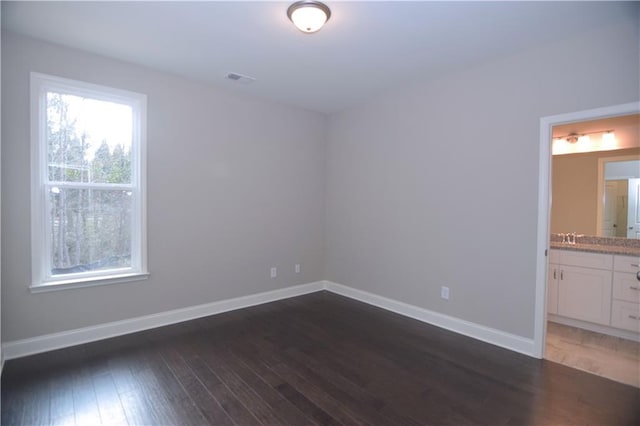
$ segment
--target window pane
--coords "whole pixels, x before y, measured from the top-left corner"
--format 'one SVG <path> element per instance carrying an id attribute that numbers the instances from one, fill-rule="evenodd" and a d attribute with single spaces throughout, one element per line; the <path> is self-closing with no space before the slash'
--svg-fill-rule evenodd
<path id="1" fill-rule="evenodd" d="M 132 109 L 129 105 L 121 104 L 54 92 L 47 92 L 46 99 L 47 103 L 46 110 L 48 161 L 48 176 L 50 181 L 105 183 L 131 183 Z"/>
<path id="2" fill-rule="evenodd" d="M 51 255 L 52 275 L 131 267 L 131 225 L 132 192 L 125 190 L 70 189 L 54 186 L 49 189 L 50 213 L 49 217 L 52 239 Z"/>

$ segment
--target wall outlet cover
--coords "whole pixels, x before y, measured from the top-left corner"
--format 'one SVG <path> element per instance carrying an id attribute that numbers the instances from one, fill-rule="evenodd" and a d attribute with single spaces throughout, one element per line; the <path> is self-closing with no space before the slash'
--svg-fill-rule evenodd
<path id="1" fill-rule="evenodd" d="M 443 286 L 441 288 L 441 298 L 445 300 L 447 300 L 449 299 L 450 293 L 449 287 Z"/>

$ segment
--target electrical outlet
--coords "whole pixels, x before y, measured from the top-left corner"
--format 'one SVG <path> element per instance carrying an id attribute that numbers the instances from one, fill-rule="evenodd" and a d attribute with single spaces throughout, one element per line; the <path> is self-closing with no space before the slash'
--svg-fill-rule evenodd
<path id="1" fill-rule="evenodd" d="M 301 270 L 300 264 L 295 264 L 295 265 L 294 269 L 296 274 L 298 274 L 302 271 Z"/>
<path id="2" fill-rule="evenodd" d="M 449 287 L 443 286 L 441 288 L 441 298 L 445 300 L 449 300 L 450 292 Z"/>
<path id="3" fill-rule="evenodd" d="M 270 277 L 272 278 L 276 278 L 277 276 L 277 267 L 271 267 L 270 272 Z"/>

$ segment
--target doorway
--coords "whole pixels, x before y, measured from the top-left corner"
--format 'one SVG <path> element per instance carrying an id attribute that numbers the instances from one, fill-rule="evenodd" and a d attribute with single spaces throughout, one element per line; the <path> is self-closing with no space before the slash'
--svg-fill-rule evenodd
<path id="1" fill-rule="evenodd" d="M 552 171 L 552 134 L 554 127 L 574 123 L 622 116 L 640 113 L 640 102 L 620 105 L 541 118 L 539 172 L 538 213 L 537 256 L 536 273 L 537 271 L 536 286 L 534 345 L 534 355 L 540 358 L 545 357 L 545 352 L 547 332 L 547 292 L 548 250 L 550 246 L 551 221 Z M 601 230 L 594 230 L 591 235 L 601 235 Z M 601 191 L 604 192 L 604 184 Z M 567 229 L 567 232 L 575 230 Z M 603 211 L 598 212 L 602 215 Z"/>

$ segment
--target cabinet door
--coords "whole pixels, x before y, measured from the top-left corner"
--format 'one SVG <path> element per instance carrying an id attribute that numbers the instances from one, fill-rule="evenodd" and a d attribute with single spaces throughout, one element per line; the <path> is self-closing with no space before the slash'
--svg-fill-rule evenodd
<path id="1" fill-rule="evenodd" d="M 548 272 L 547 291 L 547 313 L 556 314 L 558 313 L 558 285 L 560 272 L 559 265 L 555 264 L 549 264 Z"/>
<path id="2" fill-rule="evenodd" d="M 562 266 L 560 270 L 560 276 L 558 292 L 558 314 L 563 316 L 606 325 L 610 324 L 612 280 L 612 271 L 566 266 Z"/>

